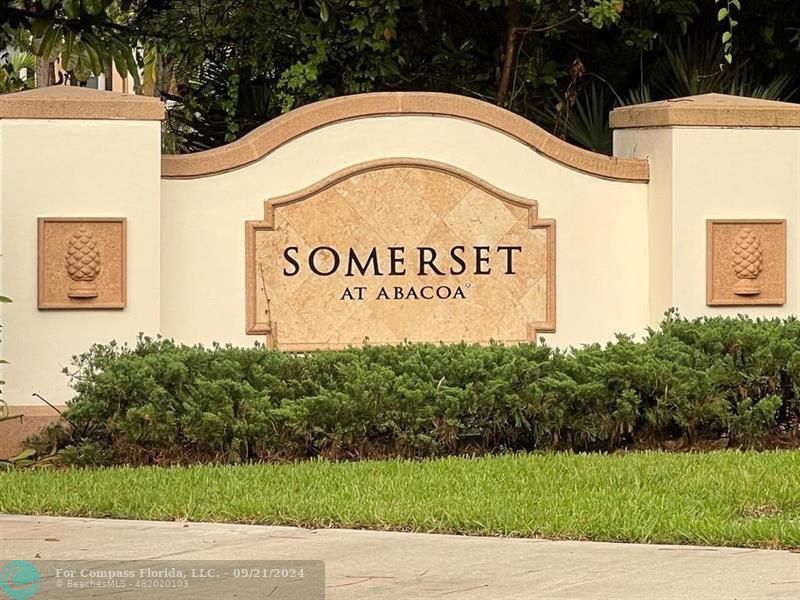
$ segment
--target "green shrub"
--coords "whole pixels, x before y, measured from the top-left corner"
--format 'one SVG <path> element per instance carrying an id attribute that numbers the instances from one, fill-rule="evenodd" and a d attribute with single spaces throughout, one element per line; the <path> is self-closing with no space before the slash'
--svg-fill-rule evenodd
<path id="1" fill-rule="evenodd" d="M 276 460 L 321 456 L 337 459 L 393 456 L 414 457 L 536 449 L 611 450 L 615 448 L 720 444 L 755 446 L 791 445 L 800 439 L 798 389 L 800 382 L 800 321 L 711 318 L 685 320 L 670 312 L 658 331 L 650 331 L 641 342 L 625 335 L 606 345 L 593 344 L 567 351 L 531 344 L 500 346 L 411 344 L 316 352 L 300 355 L 254 348 L 182 346 L 169 340 L 141 337 L 135 347 L 99 344 L 75 359 L 71 376 L 75 394 L 64 416 L 70 425 L 48 433 L 49 438 L 61 436 L 67 459 L 80 464 L 96 462 L 123 463 Z"/>

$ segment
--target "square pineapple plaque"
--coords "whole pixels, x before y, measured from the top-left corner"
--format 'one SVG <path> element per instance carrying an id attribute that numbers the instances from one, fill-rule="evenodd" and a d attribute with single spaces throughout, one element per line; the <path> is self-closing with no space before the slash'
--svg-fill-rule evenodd
<path id="1" fill-rule="evenodd" d="M 38 219 L 38 309 L 120 309 L 126 307 L 126 218 L 54 218 L 44 217 Z"/>
<path id="2" fill-rule="evenodd" d="M 762 305 L 784 305 L 786 300 L 786 220 L 707 220 L 707 306 Z"/>

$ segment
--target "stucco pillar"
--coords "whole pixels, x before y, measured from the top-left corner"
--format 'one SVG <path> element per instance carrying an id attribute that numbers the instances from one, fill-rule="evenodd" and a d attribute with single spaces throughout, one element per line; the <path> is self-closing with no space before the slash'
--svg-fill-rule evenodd
<path id="1" fill-rule="evenodd" d="M 85 351 L 94 343 L 133 341 L 139 332 L 159 332 L 160 296 L 160 123 L 164 113 L 162 103 L 154 98 L 137 97 L 66 86 L 56 86 L 0 96 L 0 293 L 13 299 L 13 303 L 2 307 L 2 341 L 0 355 L 10 363 L 3 367 L 3 398 L 15 412 L 25 414 L 26 429 L 35 429 L 38 421 L 54 413 L 32 395 L 39 394 L 54 405 L 64 404 L 71 396 L 67 377 L 59 371 L 70 364 L 71 356 Z M 122 229 L 99 229 L 95 237 L 116 236 L 114 251 L 93 258 L 96 270 L 124 269 L 115 282 L 115 298 L 62 298 L 67 307 L 53 308 L 42 300 L 39 219 L 112 219 L 127 226 L 126 240 L 117 233 Z M 53 241 L 51 266 L 61 278 L 65 276 L 67 244 L 57 240 Z M 25 433 L 2 422 L 0 434 L 4 446 Z M 100 238 L 86 246 L 103 243 Z"/>
<path id="2" fill-rule="evenodd" d="M 676 306 L 684 316 L 715 315 L 787 316 L 798 313 L 798 212 L 800 208 L 800 105 L 715 94 L 711 94 L 614 109 L 609 120 L 614 131 L 614 153 L 616 157 L 649 159 L 651 176 L 648 194 L 650 324 L 658 323 L 666 309 Z M 758 275 L 774 284 L 781 278 L 785 285 L 785 297 L 765 291 L 756 295 L 734 294 L 720 304 L 709 285 L 721 279 L 744 276 L 733 272 L 736 247 L 732 241 L 718 247 L 712 259 L 708 253 L 708 221 L 743 221 L 732 225 L 741 232 L 752 220 L 754 228 L 765 228 L 764 220 L 775 222 L 759 242 L 758 257 L 763 246 L 764 260 L 757 263 Z M 780 227 L 785 219 L 785 249 L 781 247 Z M 785 275 L 779 263 L 782 252 L 785 256 Z"/>

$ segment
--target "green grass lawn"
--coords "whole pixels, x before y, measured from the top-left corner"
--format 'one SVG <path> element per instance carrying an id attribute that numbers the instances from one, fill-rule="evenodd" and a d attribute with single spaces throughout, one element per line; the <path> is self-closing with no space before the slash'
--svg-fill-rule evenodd
<path id="1" fill-rule="evenodd" d="M 697 454 L 638 453 L 612 455 L 590 454 L 510 455 L 472 459 L 454 458 L 421 462 L 397 461 L 348 463 L 311 462 L 287 465 L 202 466 L 174 468 L 118 468 L 95 470 L 28 470 L 0 473 L 0 512 L 10 513 L 296 525 L 315 527 L 339 527 L 617 541 L 800 548 L 800 451 L 752 452 L 728 451 Z"/>

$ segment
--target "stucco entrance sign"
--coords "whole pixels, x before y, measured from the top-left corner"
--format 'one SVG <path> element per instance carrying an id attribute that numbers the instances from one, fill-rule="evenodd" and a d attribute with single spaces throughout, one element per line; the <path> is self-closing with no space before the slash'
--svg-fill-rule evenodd
<path id="1" fill-rule="evenodd" d="M 554 280 L 555 228 L 554 221 L 539 219 L 536 201 L 511 196 L 464 172 L 442 164 L 402 159 L 366 163 L 343 171 L 293 195 L 266 200 L 264 220 L 246 222 L 247 333 L 266 335 L 269 343 L 290 351 L 412 341 L 451 342 L 525 341 L 534 339 L 537 332 L 555 330 Z"/>

